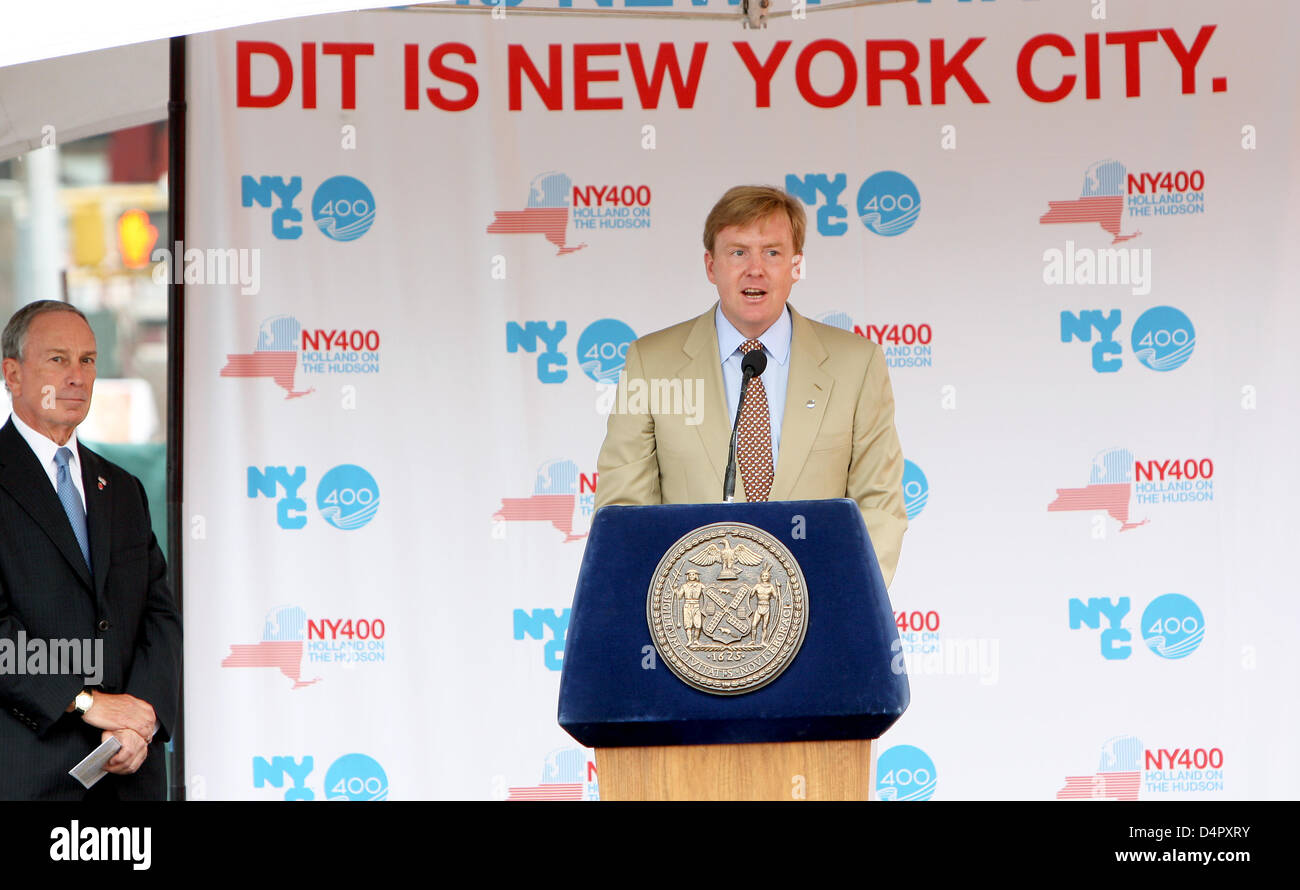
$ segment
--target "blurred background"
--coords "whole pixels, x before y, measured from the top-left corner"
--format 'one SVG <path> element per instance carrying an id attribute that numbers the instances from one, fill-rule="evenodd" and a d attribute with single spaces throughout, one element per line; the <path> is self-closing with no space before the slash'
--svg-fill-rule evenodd
<path id="1" fill-rule="evenodd" d="M 38 149 L 0 162 L 0 308 L 6 321 L 18 307 L 42 298 L 69 302 L 85 313 L 95 333 L 99 354 L 91 413 L 78 430 L 78 439 L 144 481 L 158 543 L 166 550 L 167 281 L 150 257 L 155 248 L 165 247 L 168 229 L 167 124 L 162 121 Z M 8 394 L 0 387 L 0 414 L 9 413 Z"/>

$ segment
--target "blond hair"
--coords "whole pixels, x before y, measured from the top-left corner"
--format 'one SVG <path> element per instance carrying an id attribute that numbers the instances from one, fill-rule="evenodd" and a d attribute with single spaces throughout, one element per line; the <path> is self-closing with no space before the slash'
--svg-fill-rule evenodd
<path id="1" fill-rule="evenodd" d="M 789 220 L 792 236 L 794 252 L 799 255 L 803 250 L 806 227 L 806 215 L 801 202 L 784 191 L 770 186 L 746 185 L 730 188 L 715 204 L 706 218 L 703 235 L 703 244 L 709 252 L 713 252 L 718 232 L 730 226 L 745 226 L 783 211 Z"/>

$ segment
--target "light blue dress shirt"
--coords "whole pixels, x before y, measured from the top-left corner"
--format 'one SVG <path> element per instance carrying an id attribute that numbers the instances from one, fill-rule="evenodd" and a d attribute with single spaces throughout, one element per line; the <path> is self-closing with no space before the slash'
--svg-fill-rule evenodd
<path id="1" fill-rule="evenodd" d="M 788 307 L 775 322 L 757 339 L 761 341 L 768 359 L 768 365 L 761 377 L 767 395 L 771 433 L 773 470 L 777 465 L 780 440 L 788 383 L 792 325 Z M 719 352 L 728 408 L 728 430 L 735 419 L 743 375 L 742 368 L 743 354 L 738 349 L 748 338 L 739 332 L 726 318 L 719 304 L 715 312 Z"/>

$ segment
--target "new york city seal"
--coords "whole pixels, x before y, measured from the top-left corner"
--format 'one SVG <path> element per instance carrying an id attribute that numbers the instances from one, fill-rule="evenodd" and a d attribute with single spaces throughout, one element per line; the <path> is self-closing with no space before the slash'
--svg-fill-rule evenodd
<path id="1" fill-rule="evenodd" d="M 652 578 L 647 599 L 647 617 L 651 636 L 661 659 L 688 685 L 706 692 L 725 695 L 753 691 L 774 680 L 793 661 L 804 639 L 808 618 L 808 594 L 803 573 L 786 547 L 774 536 L 754 526 L 742 523 L 715 523 L 695 529 L 678 540 L 662 558 Z"/>

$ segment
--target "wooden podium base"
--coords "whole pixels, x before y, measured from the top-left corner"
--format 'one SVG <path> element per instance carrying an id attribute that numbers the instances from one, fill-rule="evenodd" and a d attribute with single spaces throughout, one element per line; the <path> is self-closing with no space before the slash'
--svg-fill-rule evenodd
<path id="1" fill-rule="evenodd" d="M 616 801 L 645 800 L 684 801 L 870 800 L 871 740 L 606 748 L 595 750 L 600 799 Z"/>

